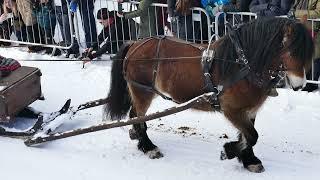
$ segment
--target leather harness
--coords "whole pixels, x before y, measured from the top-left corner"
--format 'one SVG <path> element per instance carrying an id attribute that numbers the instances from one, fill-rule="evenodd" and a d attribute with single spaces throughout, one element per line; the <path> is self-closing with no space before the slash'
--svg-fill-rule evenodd
<path id="1" fill-rule="evenodd" d="M 162 93 L 155 87 L 155 83 L 157 75 L 159 65 L 159 53 L 162 40 L 166 38 L 166 36 L 161 36 L 157 37 L 150 37 L 146 39 L 138 46 L 133 50 L 131 54 L 127 55 L 124 60 L 125 60 L 124 69 L 124 76 L 127 82 L 131 83 L 133 85 L 144 89 L 150 92 L 156 93 L 164 99 L 172 101 L 178 104 L 178 102 Z M 188 44 L 198 48 L 203 52 L 201 63 L 204 76 L 205 85 L 204 86 L 205 92 L 213 92 L 209 102 L 214 110 L 219 111 L 221 110 L 221 106 L 219 101 L 219 97 L 225 88 L 229 87 L 238 81 L 242 79 L 247 76 L 250 72 L 250 67 L 247 59 L 241 46 L 239 34 L 238 30 L 239 26 L 235 27 L 231 27 L 231 25 L 227 25 L 230 31 L 229 36 L 231 40 L 235 47 L 236 52 L 238 57 L 235 62 L 243 65 L 243 66 L 236 75 L 223 84 L 219 84 L 217 85 L 213 82 L 213 78 L 211 76 L 210 71 L 212 68 L 213 60 L 215 60 L 215 51 L 210 49 L 211 40 L 214 38 L 211 38 L 208 48 L 204 51 L 204 47 L 194 45 L 188 42 Z M 153 71 L 152 84 L 143 84 L 137 81 L 131 80 L 126 77 L 126 73 L 127 65 L 126 61 L 130 55 L 143 45 L 148 42 L 155 38 L 159 39 L 157 46 L 156 53 L 156 58 L 158 62 L 153 65 Z M 274 76 L 273 77 L 266 87 L 268 89 L 275 87 L 278 82 L 283 78 L 283 74 L 279 73 L 281 71 L 275 71 L 273 72 L 269 72 L 270 76 Z"/>

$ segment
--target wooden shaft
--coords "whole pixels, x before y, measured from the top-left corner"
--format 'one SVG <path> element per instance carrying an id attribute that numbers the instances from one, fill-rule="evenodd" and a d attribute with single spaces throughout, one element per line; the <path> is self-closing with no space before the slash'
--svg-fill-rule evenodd
<path id="1" fill-rule="evenodd" d="M 28 139 L 24 142 L 26 146 L 30 146 L 42 143 L 56 140 L 74 136 L 93 132 L 119 127 L 140 123 L 163 117 L 169 115 L 189 109 L 200 103 L 202 103 L 208 99 L 208 94 L 207 94 L 200 96 L 189 101 L 176 107 L 172 107 L 160 112 L 153 113 L 149 115 L 140 117 L 136 117 L 131 119 L 126 120 L 122 120 L 112 123 L 105 123 L 85 128 L 76 129 L 71 131 L 69 131 L 62 133 L 58 133 L 50 135 L 46 137 L 40 137 Z"/>

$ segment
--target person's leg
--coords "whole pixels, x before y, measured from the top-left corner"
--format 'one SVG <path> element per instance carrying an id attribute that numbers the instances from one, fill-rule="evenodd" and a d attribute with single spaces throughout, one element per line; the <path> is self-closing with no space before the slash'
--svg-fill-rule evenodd
<path id="1" fill-rule="evenodd" d="M 56 13 L 56 17 L 59 25 L 60 26 L 60 30 L 61 34 L 60 35 L 65 44 L 65 46 L 69 46 L 71 43 L 71 37 L 70 24 L 68 14 L 68 12 L 64 12 L 63 7 L 61 6 L 56 6 L 55 9 Z"/>
<path id="2" fill-rule="evenodd" d="M 64 3 L 63 6 L 57 6 L 56 9 L 57 14 L 57 18 L 60 28 L 61 35 L 64 42 L 63 46 L 65 46 L 67 47 L 71 45 L 73 36 L 70 28 L 71 24 L 70 19 L 69 21 L 69 16 L 67 7 L 64 7 Z M 74 54 L 76 57 L 79 56 L 79 47 L 78 43 L 75 38 L 73 45 L 72 43 L 72 45 L 71 48 L 67 50 L 67 54 L 66 55 L 67 59 L 71 54 Z"/>
<path id="3" fill-rule="evenodd" d="M 97 39 L 97 35 L 96 24 L 93 11 L 94 11 L 94 1 L 90 0 L 79 0 L 79 7 L 82 19 L 85 35 L 86 43 L 87 47 L 89 47 L 98 48 Z"/>
<path id="4" fill-rule="evenodd" d="M 319 80 L 320 74 L 320 58 L 318 58 L 314 60 L 314 80 L 317 80 L 315 81 Z"/>
<path id="5" fill-rule="evenodd" d="M 199 28 L 199 24 L 197 27 L 196 24 L 194 24 L 192 17 L 192 15 L 188 15 L 187 17 L 186 15 L 186 29 L 187 27 L 186 32 L 187 40 L 191 42 L 196 42 L 197 39 L 200 39 L 199 34 L 200 29 Z"/>
<path id="6" fill-rule="evenodd" d="M 186 37 L 187 39 L 186 34 L 186 22 L 187 20 L 185 16 L 179 16 L 178 18 L 177 33 L 179 36 L 178 38 L 180 39 L 187 40 Z"/>

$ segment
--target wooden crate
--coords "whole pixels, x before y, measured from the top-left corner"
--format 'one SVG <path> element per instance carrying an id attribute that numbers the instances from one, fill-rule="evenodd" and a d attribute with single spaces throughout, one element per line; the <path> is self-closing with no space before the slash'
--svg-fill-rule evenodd
<path id="1" fill-rule="evenodd" d="M 23 66 L 12 72 L 8 77 L 2 78 L 0 76 L 0 122 L 8 122 L 12 120 L 14 116 L 26 107 L 42 96 L 40 76 L 42 75 L 40 70 L 37 68 Z"/>

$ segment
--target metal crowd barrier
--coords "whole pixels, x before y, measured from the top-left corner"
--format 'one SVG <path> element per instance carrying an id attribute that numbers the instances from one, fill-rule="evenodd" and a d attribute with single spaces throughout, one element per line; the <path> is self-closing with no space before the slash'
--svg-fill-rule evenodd
<path id="1" fill-rule="evenodd" d="M 72 37 L 74 30 L 73 24 L 72 15 L 68 10 L 69 8 L 69 4 L 66 4 L 65 10 L 60 6 L 54 6 L 42 4 L 37 4 L 30 0 L 4 0 L 0 12 L 2 18 L 0 18 L 0 41 L 2 45 L 9 44 L 11 43 L 21 45 L 21 44 L 33 46 L 40 46 L 47 47 L 64 49 L 68 49 L 74 42 L 74 38 Z M 57 26 L 58 24 L 63 27 L 59 30 Z"/>
<path id="2" fill-rule="evenodd" d="M 111 30 L 103 31 L 103 26 L 97 22 L 97 12 L 102 8 L 107 8 L 111 13 L 106 16 L 117 16 L 116 12 L 120 9 L 116 0 L 96 0 L 94 4 L 94 21 L 88 18 L 90 11 L 86 9 L 80 14 L 79 7 L 76 13 L 72 13 L 68 10 L 70 6 L 66 0 L 61 0 L 67 3 L 63 6 L 53 6 L 41 4 L 37 6 L 30 0 L 4 0 L 4 5 L 0 12 L 0 44 L 10 43 L 37 46 L 65 49 L 71 48 L 72 44 L 78 44 L 83 48 L 87 48 L 94 44 L 101 45 L 109 41 L 108 37 L 113 36 L 117 36 L 111 41 L 116 41 L 118 50 L 122 41 L 133 40 L 140 38 L 139 29 L 140 18 L 127 19 L 121 18 L 121 26 L 116 26 L 115 34 Z M 214 33 L 216 40 L 227 33 L 225 23 L 229 22 L 234 25 L 236 22 L 236 17 L 240 17 L 240 22 L 246 22 L 257 18 L 256 14 L 248 12 L 236 12 L 218 13 L 212 21 L 208 14 L 204 9 L 196 7 L 191 9 L 191 15 L 177 18 L 168 18 L 167 11 L 167 4 L 153 3 L 151 8 L 148 9 L 148 20 L 150 25 L 153 20 L 154 27 L 149 26 L 149 34 L 144 36 L 166 35 L 171 36 L 173 35 L 181 39 L 196 43 L 206 43 Z M 123 11 L 127 12 L 136 10 L 139 3 L 135 1 L 132 1 L 123 3 Z M 317 34 L 320 28 L 320 19 L 308 19 L 311 25 L 312 35 Z M 125 38 L 123 34 L 121 38 L 118 33 L 120 29 L 116 29 L 121 27 L 120 31 L 129 31 L 129 38 Z M 313 72 L 312 77 L 308 82 L 320 84 L 318 80 L 314 79 Z M 314 65 L 312 65 L 312 72 L 314 71 Z M 88 6 L 89 9 L 89 1 L 86 1 Z M 129 23 L 129 27 L 124 25 Z M 120 19 L 115 18 L 116 22 Z M 111 49 L 110 53 L 115 52 Z"/>
<path id="3" fill-rule="evenodd" d="M 23 45 L 38 46 L 65 49 L 69 49 L 74 43 L 78 44 L 84 49 L 93 44 L 102 44 L 113 32 L 102 31 L 103 26 L 98 23 L 97 16 L 98 9 L 106 8 L 113 13 L 112 16 L 117 16 L 115 11 L 118 11 L 118 3 L 114 0 L 96 0 L 94 4 L 94 21 L 93 23 L 88 10 L 80 14 L 79 10 L 80 6 L 75 14 L 70 12 L 68 3 L 64 6 L 53 6 L 53 4 L 41 4 L 36 6 L 31 0 L 4 0 L 4 2 L 9 2 L 5 11 L 0 12 L 5 18 L 0 24 L 0 43 L 11 43 L 19 45 Z M 155 21 L 155 27 L 149 27 L 150 29 L 155 28 L 155 33 L 150 33 L 150 36 L 159 35 L 174 35 L 182 39 L 197 43 L 206 43 L 213 33 L 214 22 L 211 23 L 210 18 L 206 11 L 201 8 L 192 8 L 192 14 L 178 19 L 169 19 L 167 13 L 167 4 L 153 3 L 151 8 L 148 9 L 149 17 L 149 21 Z M 140 17 L 131 20 L 122 18 L 121 21 L 122 26 L 120 27 L 122 31 L 126 30 L 123 24 L 129 23 L 130 40 L 136 40 L 139 36 L 139 29 Z M 135 1 L 123 3 L 124 12 L 136 10 L 139 3 Z M 126 39 L 119 37 L 116 29 L 117 49 L 120 45 L 120 39 Z M 151 19 L 151 13 L 155 14 L 156 19 Z M 99 37 L 99 32 L 103 33 Z M 68 0 L 61 0 L 66 2 Z"/>
<path id="4" fill-rule="evenodd" d="M 315 45 L 317 46 L 315 47 L 319 49 L 317 50 L 316 48 L 316 53 L 318 51 L 320 51 L 319 46 L 320 46 L 320 40 L 317 42 L 316 38 L 320 38 L 318 33 L 320 33 L 320 18 L 318 19 L 307 19 L 308 23 L 309 23 L 308 25 L 312 24 L 311 25 L 311 32 L 315 42 L 316 43 L 319 43 L 319 45 Z M 310 78 L 306 81 L 309 83 L 320 84 L 320 83 L 319 79 L 315 79 L 314 75 L 315 67 L 315 63 L 317 62 L 315 62 L 312 64 L 311 71 L 311 78 Z M 320 57 L 314 57 L 316 58 L 315 61 L 316 61 L 320 61 Z M 318 62 L 318 66 L 320 65 Z M 319 66 L 318 70 L 320 68 Z M 320 73 L 319 71 L 318 73 Z M 320 52 L 319 53 L 320 55 Z"/>
<path id="5" fill-rule="evenodd" d="M 167 9 L 167 4 L 153 3 L 151 8 L 148 9 L 149 24 L 155 24 L 155 27 L 149 27 L 149 36 L 154 36 L 165 35 L 170 36 L 174 35 L 179 38 L 182 39 L 197 43 L 206 43 L 211 35 L 212 34 L 211 27 L 210 17 L 204 9 L 196 7 L 191 9 L 191 15 L 189 16 L 182 17 L 178 19 L 168 18 Z M 95 8 L 97 11 L 102 8 L 106 8 L 110 11 L 118 11 L 118 3 L 114 0 L 98 0 L 95 4 Z M 139 3 L 135 1 L 128 2 L 123 2 L 123 11 L 128 12 L 136 10 Z M 133 29 L 135 36 L 132 40 L 139 38 L 139 27 L 137 23 L 140 23 L 140 18 L 138 17 L 133 19 L 136 23 Z M 130 21 L 130 19 L 121 18 L 122 24 L 126 21 Z M 97 24 L 98 31 L 103 28 L 101 25 Z M 156 16 L 156 19 L 151 19 L 155 16 L 151 16 L 151 14 Z M 154 23 L 149 23 L 152 21 Z M 81 25 L 84 27 L 84 24 Z M 142 38 L 146 36 L 140 37 Z M 78 37 L 79 39 L 82 37 Z"/>

